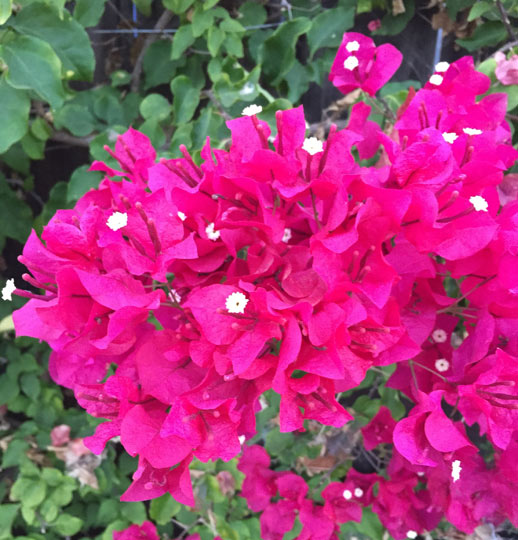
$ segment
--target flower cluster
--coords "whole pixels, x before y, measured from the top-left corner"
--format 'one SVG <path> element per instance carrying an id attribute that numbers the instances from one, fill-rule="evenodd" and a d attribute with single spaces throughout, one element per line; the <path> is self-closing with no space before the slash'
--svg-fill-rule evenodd
<path id="1" fill-rule="evenodd" d="M 39 238 L 33 231 L 20 259 L 31 271 L 23 279 L 45 292 L 39 295 L 10 286 L 6 292 L 31 298 L 14 316 L 17 333 L 48 341 L 53 351 L 48 365 L 55 382 L 73 389 L 79 403 L 92 415 L 107 419 L 85 443 L 96 454 L 116 435 L 128 453 L 139 458 L 139 466 L 122 500 L 148 500 L 168 492 L 181 503 L 194 504 L 189 472 L 190 460 L 229 460 L 241 452 L 243 442 L 254 435 L 260 394 L 271 388 L 280 394 L 280 430 L 304 430 L 305 419 L 340 428 L 353 417 L 336 398 L 337 393 L 359 386 L 370 368 L 398 364 L 388 383 L 414 404 L 408 415 L 393 425 L 383 410 L 365 434 L 366 445 L 391 444 L 394 449 L 386 477 L 356 478 L 348 484 L 326 487 L 324 509 L 303 498 L 304 489 L 298 480 L 268 473 L 265 454 L 254 449 L 258 479 L 247 495 L 252 509 L 266 511 L 265 531 L 287 530 L 296 509 L 307 530 L 300 538 L 334 538 L 335 524 L 324 537 L 310 523 L 358 519 L 360 505 L 371 504 L 396 539 L 431 529 L 443 515 L 462 530 L 471 531 L 483 520 L 498 522 L 507 517 L 518 524 L 516 477 L 510 473 L 517 452 L 518 370 L 518 201 L 502 192 L 505 172 L 517 159 L 506 120 L 506 94 L 488 94 L 490 79 L 476 71 L 469 56 L 450 65 L 441 62 L 423 90 L 409 92 L 390 134 L 369 120 L 370 107 L 362 102 L 353 106 L 346 129 L 331 128 L 325 141 L 307 138 L 303 107 L 277 112 L 275 138 L 255 106 L 227 124 L 233 137 L 229 151 L 204 145 L 198 165 L 182 146 L 183 158 L 158 160 L 148 138 L 132 129 L 118 138 L 114 151 L 106 149 L 119 164 L 117 169 L 96 161 L 92 168 L 106 175 L 99 188 L 84 195 L 71 210 L 58 210 Z M 358 87 L 373 95 L 397 68 L 402 56 L 390 46 L 375 47 L 368 37 L 346 33 L 332 71 L 332 81 L 345 92 Z M 490 472 L 465 431 L 475 423 L 495 450 L 495 462 Z M 458 293 L 447 294 L 448 283 L 458 284 Z M 283 500 L 272 506 L 270 500 L 278 490 Z M 363 162 L 378 155 L 375 167 Z"/>

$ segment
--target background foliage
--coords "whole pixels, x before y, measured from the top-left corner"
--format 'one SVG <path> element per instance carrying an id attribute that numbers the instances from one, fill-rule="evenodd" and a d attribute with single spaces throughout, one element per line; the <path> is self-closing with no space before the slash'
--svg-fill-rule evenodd
<path id="1" fill-rule="evenodd" d="M 381 26 L 372 33 L 399 46 L 404 54 L 404 64 L 382 97 L 393 113 L 402 102 L 409 85 L 417 87 L 431 75 L 434 63 L 472 53 L 494 82 L 490 92 L 504 91 L 509 94 L 509 120 L 517 121 L 518 87 L 496 83 L 492 53 L 500 48 L 506 52 L 518 44 L 512 21 L 518 16 L 518 1 L 432 0 L 424 3 L 407 0 L 268 1 L 210 0 L 89 0 L 0 0 L 0 214 L 1 286 L 8 277 L 21 281 L 21 268 L 15 260 L 32 227 L 39 232 L 57 208 L 69 207 L 100 180 L 99 173 L 87 171 L 92 159 L 108 160 L 103 148 L 131 125 L 147 134 L 161 157 L 178 157 L 182 142 L 195 155 L 208 136 L 220 148 L 229 143 L 225 120 L 238 115 L 248 103 L 262 104 L 265 120 L 273 120 L 275 111 L 304 103 L 312 134 L 324 133 L 331 123 L 345 124 L 349 107 L 360 95 L 343 98 L 324 82 L 344 30 L 368 31 L 366 26 L 379 18 Z M 166 496 L 149 503 L 119 503 L 119 496 L 127 487 L 136 464 L 113 442 L 99 459 L 91 454 L 75 455 L 73 440 L 61 446 L 51 446 L 50 431 L 61 423 L 70 426 L 72 440 L 91 434 L 96 421 L 77 408 L 72 394 L 53 385 L 46 370 L 48 351 L 44 345 L 12 337 L 9 313 L 19 302 L 0 304 L 0 539 L 110 538 L 113 531 L 151 518 L 170 537 L 199 531 L 204 540 L 217 533 L 225 540 L 250 540 L 260 538 L 258 519 L 249 513 L 244 499 L 234 496 L 243 480 L 235 462 L 193 465 L 199 507 L 190 511 Z M 258 417 L 258 435 L 254 441 L 265 445 L 276 467 L 306 473 L 312 489 L 341 478 L 352 462 L 369 472 L 383 456 L 370 456 L 358 442 L 358 431 L 384 404 L 403 416 L 404 406 L 391 389 L 378 389 L 378 383 L 389 373 L 371 372 L 358 390 L 342 395 L 341 402 L 353 408 L 358 419 L 339 430 L 309 424 L 305 434 L 280 434 L 277 423 L 278 398 L 269 393 Z M 386 538 L 375 515 L 367 513 L 361 525 L 344 525 L 344 538 Z M 372 117 L 384 124 L 388 110 L 377 109 Z M 296 529 L 285 538 L 297 536 Z"/>

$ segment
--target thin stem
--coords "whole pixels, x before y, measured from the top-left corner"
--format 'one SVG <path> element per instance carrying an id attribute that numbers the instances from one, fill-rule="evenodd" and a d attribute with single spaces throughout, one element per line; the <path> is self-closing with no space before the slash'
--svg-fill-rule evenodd
<path id="1" fill-rule="evenodd" d="M 514 31 L 511 24 L 507 13 L 501 1 L 502 0 L 496 0 L 495 2 L 500 13 L 502 21 L 511 40 L 514 41 L 517 39 L 516 33 Z"/>
<path id="2" fill-rule="evenodd" d="M 409 366 L 410 368 L 413 381 L 415 387 L 417 392 L 419 392 L 419 389 L 417 380 L 414 366 L 414 362 L 413 360 L 409 360 Z"/>
<path id="3" fill-rule="evenodd" d="M 454 303 L 447 307 L 437 311 L 438 315 L 440 313 L 446 313 L 451 307 L 465 299 L 473 292 L 479 288 L 483 286 L 496 277 L 496 274 L 487 278 L 486 278 L 471 289 L 463 295 L 457 299 Z"/>
<path id="4" fill-rule="evenodd" d="M 438 373 L 432 369 L 414 360 L 411 361 L 417 366 L 429 372 L 430 373 L 435 375 L 440 378 L 445 382 L 448 382 L 448 380 L 443 376 Z"/>

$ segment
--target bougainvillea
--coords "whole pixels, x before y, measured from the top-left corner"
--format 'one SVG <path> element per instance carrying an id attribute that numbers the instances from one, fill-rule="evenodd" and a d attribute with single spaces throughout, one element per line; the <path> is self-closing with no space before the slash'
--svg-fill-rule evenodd
<path id="1" fill-rule="evenodd" d="M 518 323 L 518 202 L 510 196 L 501 204 L 505 173 L 518 156 L 511 145 L 504 93 L 484 95 L 491 80 L 476 70 L 469 56 L 450 65 L 440 63 L 423 90 L 410 91 L 390 132 L 368 120 L 370 107 L 363 102 L 352 109 L 348 128 L 331 127 L 325 141 L 307 137 L 303 107 L 277 112 L 275 137 L 257 107 L 247 107 L 242 117 L 227 122 L 233 138 L 229 150 L 215 149 L 207 140 L 197 164 L 182 146 L 183 159 L 159 159 L 146 136 L 130 128 L 109 152 L 119 164 L 118 170 L 96 161 L 91 168 L 107 175 L 99 187 L 83 196 L 72 210 L 58 210 L 39 238 L 33 231 L 20 258 L 30 271 L 23 279 L 45 292 L 37 294 L 11 286 L 3 293 L 31 298 L 14 316 L 17 333 L 48 341 L 51 347 L 50 372 L 56 382 L 74 390 L 78 402 L 92 415 L 106 419 L 84 443 L 99 454 L 109 439 L 118 436 L 126 451 L 140 461 L 123 501 L 152 499 L 168 492 L 181 503 L 194 504 L 188 465 L 193 460 L 229 460 L 245 450 L 239 468 L 247 475 L 242 491 L 253 511 L 261 512 L 262 538 L 279 540 L 298 517 L 303 527 L 298 539 L 335 539 L 341 523 L 360 520 L 363 507 L 370 506 L 396 540 L 434 529 L 443 516 L 466 533 L 484 521 L 497 523 L 507 518 L 518 526 L 515 475 L 510 473 L 518 455 Z M 385 408 L 363 430 L 366 449 L 389 448 L 392 455 L 383 475 L 350 471 L 342 482 L 332 482 L 322 490 L 320 505 L 309 496 L 305 480 L 289 471 L 273 471 L 264 448 L 245 445 L 254 434 L 260 394 L 271 388 L 280 395 L 280 430 L 304 430 L 307 419 L 340 428 L 354 417 L 337 399 L 337 393 L 358 387 L 369 369 L 397 365 L 387 384 L 405 396 L 409 412 L 397 422 Z M 376 47 L 368 37 L 346 33 L 331 72 L 332 83 L 345 92 L 360 88 L 373 96 L 398 68 L 402 56 L 391 46 Z M 490 464 L 482 458 L 467 427 L 475 425 L 493 450 Z"/>

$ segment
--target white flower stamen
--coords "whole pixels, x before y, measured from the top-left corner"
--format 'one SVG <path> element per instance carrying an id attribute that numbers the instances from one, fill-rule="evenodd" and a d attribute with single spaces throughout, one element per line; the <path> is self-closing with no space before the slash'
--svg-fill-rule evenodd
<path id="1" fill-rule="evenodd" d="M 462 470 L 461 464 L 460 460 L 456 460 L 452 462 L 452 468 L 451 475 L 454 483 L 460 479 L 460 473 Z"/>
<path id="2" fill-rule="evenodd" d="M 459 136 L 455 133 L 451 132 L 445 132 L 443 133 L 442 134 L 443 138 L 447 143 L 452 144 L 458 137 Z"/>
<path id="3" fill-rule="evenodd" d="M 447 338 L 447 334 L 444 330 L 439 328 L 439 329 L 434 330 L 432 333 L 432 339 L 437 343 L 442 343 L 446 342 Z"/>
<path id="4" fill-rule="evenodd" d="M 128 218 L 127 213 L 115 212 L 108 218 L 106 224 L 111 230 L 116 231 L 126 226 L 128 222 Z"/>
<path id="5" fill-rule="evenodd" d="M 435 65 L 435 71 L 438 72 L 442 73 L 447 71 L 449 67 L 450 64 L 449 63 L 445 61 L 441 61 Z"/>
<path id="6" fill-rule="evenodd" d="M 407 534 L 407 538 L 412 539 L 412 540 L 417 538 L 418 534 L 416 531 L 410 530 L 405 534 Z"/>
<path id="7" fill-rule="evenodd" d="M 214 229 L 215 225 L 213 222 L 208 224 L 205 230 L 206 236 L 207 234 L 208 239 L 215 241 L 219 239 L 220 235 L 220 231 L 218 231 Z"/>
<path id="8" fill-rule="evenodd" d="M 177 215 L 182 221 L 185 221 L 186 217 L 185 213 L 184 213 L 180 211 L 179 212 L 178 210 Z"/>
<path id="9" fill-rule="evenodd" d="M 468 135 L 471 136 L 479 135 L 482 134 L 482 130 L 475 128 L 465 127 L 467 128 L 463 128 L 463 132 Z"/>
<path id="10" fill-rule="evenodd" d="M 246 306 L 249 301 L 243 293 L 239 292 L 235 292 L 230 294 L 227 298 L 225 302 L 225 306 L 229 313 L 239 314 L 243 314 Z"/>
<path id="11" fill-rule="evenodd" d="M 350 500 L 351 499 L 353 495 L 351 491 L 347 489 L 343 491 L 343 496 L 346 500 Z"/>
<path id="12" fill-rule="evenodd" d="M 179 304 L 181 301 L 181 296 L 176 290 L 172 288 L 169 293 L 168 295 L 171 300 L 171 301 L 175 302 Z"/>
<path id="13" fill-rule="evenodd" d="M 477 196 L 473 196 L 469 198 L 469 201 L 473 206 L 477 212 L 480 211 L 487 212 L 488 210 L 488 204 L 486 200 L 482 197 L 478 195 Z"/>
<path id="14" fill-rule="evenodd" d="M 282 242 L 286 243 L 290 242 L 289 241 L 292 237 L 292 233 L 290 228 L 285 228 L 284 231 L 282 239 Z"/>
<path id="15" fill-rule="evenodd" d="M 244 435 L 240 435 L 238 438 L 241 445 L 245 444 L 246 438 Z"/>
<path id="16" fill-rule="evenodd" d="M 355 488 L 354 491 L 354 496 L 358 498 L 362 497 L 364 493 L 362 489 L 360 488 Z"/>
<path id="17" fill-rule="evenodd" d="M 344 65 L 344 68 L 351 71 L 358 67 L 359 63 L 357 57 L 353 56 L 349 56 L 344 62 L 343 67 Z"/>
<path id="18" fill-rule="evenodd" d="M 439 372 L 445 372 L 449 370 L 450 364 L 448 360 L 444 358 L 443 358 L 436 360 L 435 365 L 436 370 Z"/>
<path id="19" fill-rule="evenodd" d="M 251 116 L 256 115 L 262 112 L 263 109 L 261 105 L 251 104 L 243 109 L 242 111 L 242 115 L 247 116 Z"/>
<path id="20" fill-rule="evenodd" d="M 322 141 L 320 141 L 315 137 L 310 137 L 305 139 L 301 148 L 311 155 L 314 155 L 318 153 L 323 152 L 323 145 Z"/>
<path id="21" fill-rule="evenodd" d="M 443 81 L 443 77 L 441 75 L 437 74 L 434 74 L 430 77 L 429 82 L 432 84 L 437 86 L 441 85 Z"/>
<path id="22" fill-rule="evenodd" d="M 14 283 L 14 279 L 8 279 L 5 285 L 2 290 L 2 300 L 7 301 L 12 301 L 12 294 L 16 289 L 16 287 Z"/>
<path id="23" fill-rule="evenodd" d="M 359 50 L 360 49 L 360 45 L 358 41 L 354 40 L 347 43 L 345 49 L 349 52 L 355 52 Z"/>

